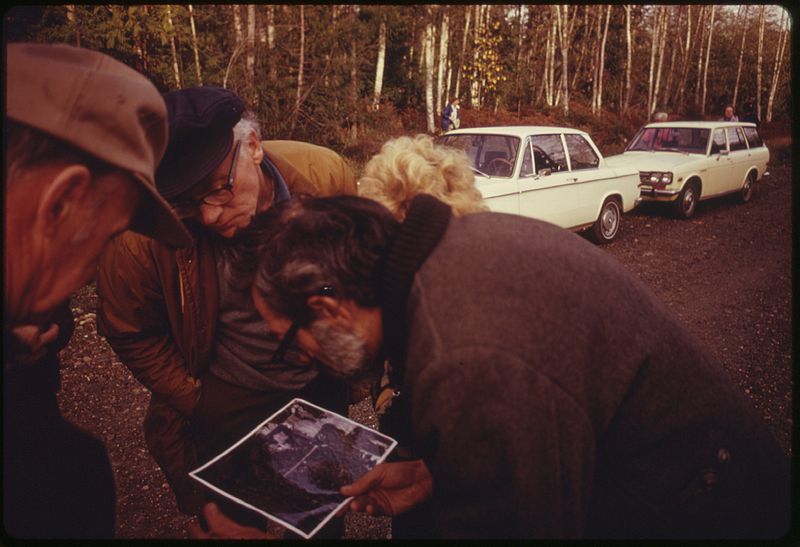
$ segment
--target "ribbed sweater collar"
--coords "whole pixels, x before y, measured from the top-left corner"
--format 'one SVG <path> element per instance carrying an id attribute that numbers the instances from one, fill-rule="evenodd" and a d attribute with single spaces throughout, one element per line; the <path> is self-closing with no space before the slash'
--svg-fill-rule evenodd
<path id="1" fill-rule="evenodd" d="M 415 197 L 411 203 L 406 216 L 388 250 L 384 264 L 381 291 L 384 351 L 392 366 L 392 379 L 394 384 L 400 384 L 405 370 L 407 331 L 406 311 L 408 298 L 415 274 L 438 244 L 446 230 L 452 215 L 450 207 L 432 196 L 422 194 Z"/>

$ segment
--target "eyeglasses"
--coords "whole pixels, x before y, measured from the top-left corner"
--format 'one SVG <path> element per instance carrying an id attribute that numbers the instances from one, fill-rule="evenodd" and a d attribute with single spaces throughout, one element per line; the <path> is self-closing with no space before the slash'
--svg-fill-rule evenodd
<path id="1" fill-rule="evenodd" d="M 183 217 L 192 216 L 197 213 L 201 205 L 222 206 L 230 202 L 234 198 L 233 187 L 233 183 L 235 179 L 238 155 L 241 145 L 241 141 L 237 141 L 234 147 L 231 163 L 227 175 L 225 184 L 206 193 L 195 199 L 182 200 L 178 202 L 173 202 L 172 205 L 178 215 Z"/>
<path id="2" fill-rule="evenodd" d="M 286 333 L 273 354 L 270 361 L 271 364 L 283 362 L 287 352 L 294 344 L 300 325 L 299 321 L 293 321 Z M 335 294 L 335 289 L 330 286 L 323 286 L 320 290 L 314 293 L 323 296 L 331 296 Z"/>

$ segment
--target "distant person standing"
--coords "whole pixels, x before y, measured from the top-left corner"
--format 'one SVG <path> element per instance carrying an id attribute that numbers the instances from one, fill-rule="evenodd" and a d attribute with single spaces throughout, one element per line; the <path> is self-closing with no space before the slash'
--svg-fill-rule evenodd
<path id="1" fill-rule="evenodd" d="M 444 133 L 452 129 L 458 129 L 460 126 L 460 113 L 459 98 L 453 98 L 445 107 L 442 113 L 441 127 Z"/>
<path id="2" fill-rule="evenodd" d="M 744 110 L 744 114 L 741 119 L 741 121 L 754 123 L 757 128 L 760 124 L 753 105 L 751 101 L 745 104 Z"/>
<path id="3" fill-rule="evenodd" d="M 727 105 L 724 109 L 722 118 L 720 118 L 720 121 L 736 122 L 739 121 L 738 115 L 737 117 L 734 112 L 734 107 L 731 105 Z"/>

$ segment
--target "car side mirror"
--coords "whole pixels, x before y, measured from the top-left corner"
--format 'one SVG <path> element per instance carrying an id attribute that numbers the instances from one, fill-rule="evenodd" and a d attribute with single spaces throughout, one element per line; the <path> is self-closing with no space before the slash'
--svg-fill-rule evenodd
<path id="1" fill-rule="evenodd" d="M 538 170 L 537 174 L 541 176 L 548 176 L 552 174 L 552 169 L 550 168 L 543 168 Z"/>

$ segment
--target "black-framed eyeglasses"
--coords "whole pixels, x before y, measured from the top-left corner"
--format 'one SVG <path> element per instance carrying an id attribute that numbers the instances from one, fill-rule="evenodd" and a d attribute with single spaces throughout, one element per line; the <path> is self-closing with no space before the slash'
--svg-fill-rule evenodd
<path id="1" fill-rule="evenodd" d="M 203 204 L 214 206 L 224 206 L 234 198 L 233 185 L 236 175 L 236 170 L 238 163 L 238 156 L 241 145 L 241 141 L 237 141 L 234 147 L 231 163 L 226 178 L 226 183 L 218 188 L 215 188 L 195 199 L 190 199 L 172 203 L 174 209 L 179 216 L 190 216 L 196 213 Z"/>
<path id="2" fill-rule="evenodd" d="M 296 337 L 301 325 L 298 321 L 293 321 L 273 354 L 269 363 L 276 363 L 283 362 L 288 351 L 294 344 Z M 314 294 L 316 294 L 323 296 L 331 296 L 335 294 L 335 289 L 331 286 L 324 286 Z"/>

